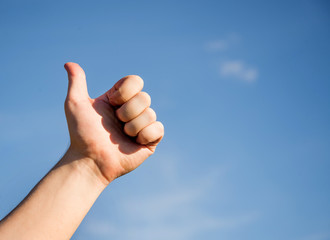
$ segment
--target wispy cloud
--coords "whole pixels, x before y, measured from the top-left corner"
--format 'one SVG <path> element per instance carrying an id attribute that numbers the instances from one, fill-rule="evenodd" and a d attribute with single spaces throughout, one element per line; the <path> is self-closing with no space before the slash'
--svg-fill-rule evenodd
<path id="1" fill-rule="evenodd" d="M 210 52 L 221 52 L 230 49 L 230 48 L 238 43 L 240 39 L 240 36 L 237 34 L 232 33 L 223 38 L 216 39 L 212 41 L 207 42 L 205 45 L 205 49 Z"/>
<path id="2" fill-rule="evenodd" d="M 116 234 L 116 229 L 112 223 L 110 221 L 106 220 L 102 219 L 104 220 L 91 220 L 87 225 L 87 231 L 88 231 L 94 235 L 103 236 L 108 236 Z"/>
<path id="3" fill-rule="evenodd" d="M 256 81 L 258 77 L 258 70 L 245 64 L 243 61 L 237 60 L 235 61 L 225 61 L 220 64 L 220 74 L 222 77 L 226 77 L 233 78 L 244 81 L 245 82 L 252 83 Z"/>
<path id="4" fill-rule="evenodd" d="M 320 233 L 312 234 L 304 237 L 300 240 L 329 240 L 330 238 L 330 232 L 322 232 Z"/>
<path id="5" fill-rule="evenodd" d="M 220 167 L 210 171 L 208 175 L 198 178 L 191 179 L 189 184 L 184 182 L 177 173 L 177 165 L 168 160 L 169 164 L 166 170 L 176 180 L 168 182 L 167 178 L 162 179 L 171 187 L 166 187 L 159 192 L 146 195 L 141 195 L 132 197 L 126 196 L 118 201 L 117 211 L 120 212 L 120 217 L 117 221 L 101 220 L 103 219 L 94 220 L 87 224 L 86 228 L 88 235 L 94 236 L 100 239 L 135 239 L 152 240 L 156 239 L 161 240 L 166 239 L 177 240 L 194 239 L 195 236 L 211 231 L 234 230 L 245 225 L 251 224 L 258 219 L 258 214 L 249 211 L 238 214 L 220 216 L 213 212 L 207 209 L 205 202 L 210 199 L 214 191 L 219 191 L 219 181 L 224 182 L 223 179 L 228 167 Z M 163 161 L 162 166 L 167 163 Z"/>
<path id="6" fill-rule="evenodd" d="M 218 40 L 211 41 L 207 43 L 206 44 L 206 49 L 209 51 L 214 52 L 227 50 L 229 46 L 228 42 L 222 39 Z"/>

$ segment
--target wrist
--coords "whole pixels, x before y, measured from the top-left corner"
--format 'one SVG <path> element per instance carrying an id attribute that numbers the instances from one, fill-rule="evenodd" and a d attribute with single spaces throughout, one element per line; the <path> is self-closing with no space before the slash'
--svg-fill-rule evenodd
<path id="1" fill-rule="evenodd" d="M 59 166 L 66 164 L 70 164 L 76 172 L 86 177 L 86 178 L 90 178 L 94 183 L 102 185 L 104 188 L 111 182 L 106 178 L 105 178 L 96 162 L 91 158 L 87 157 L 79 152 L 70 146 L 65 154 L 61 160 L 55 167 L 56 168 Z"/>

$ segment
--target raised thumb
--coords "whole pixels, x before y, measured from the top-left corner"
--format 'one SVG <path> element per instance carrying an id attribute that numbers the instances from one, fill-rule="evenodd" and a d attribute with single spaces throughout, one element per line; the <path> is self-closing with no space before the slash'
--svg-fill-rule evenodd
<path id="1" fill-rule="evenodd" d="M 84 70 L 79 66 L 79 64 L 71 62 L 67 62 L 64 66 L 68 74 L 68 81 L 69 79 L 67 98 L 76 99 L 84 99 L 89 97 L 87 88 L 86 77 Z"/>

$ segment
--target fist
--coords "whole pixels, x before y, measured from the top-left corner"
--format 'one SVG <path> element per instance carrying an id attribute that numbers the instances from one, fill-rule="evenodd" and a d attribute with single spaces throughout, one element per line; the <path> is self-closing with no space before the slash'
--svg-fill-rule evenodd
<path id="1" fill-rule="evenodd" d="M 124 125 L 123 129 L 126 134 L 131 137 L 136 137 L 136 142 L 145 145 L 149 145 L 158 141 L 162 136 L 162 131 L 158 131 L 163 128 L 161 123 L 156 121 L 156 114 L 151 107 L 150 109 L 151 99 L 148 93 L 141 91 L 144 84 L 143 80 L 139 76 L 131 75 L 120 79 L 106 94 L 108 102 L 115 108 L 116 116 Z"/>
<path id="2" fill-rule="evenodd" d="M 80 156 L 91 160 L 106 182 L 110 182 L 114 179 L 133 170 L 138 166 L 155 151 L 156 147 L 163 137 L 164 133 L 164 128 L 161 122 L 156 121 L 156 112 L 150 107 L 151 101 L 150 95 L 142 91 L 144 83 L 140 76 L 131 75 L 121 79 L 109 90 L 102 95 L 94 99 L 89 97 L 87 89 L 86 77 L 82 68 L 77 63 L 66 63 L 64 68 L 68 71 L 69 84 L 67 97 L 65 103 L 65 110 L 67 119 L 71 142 L 69 150 Z"/>

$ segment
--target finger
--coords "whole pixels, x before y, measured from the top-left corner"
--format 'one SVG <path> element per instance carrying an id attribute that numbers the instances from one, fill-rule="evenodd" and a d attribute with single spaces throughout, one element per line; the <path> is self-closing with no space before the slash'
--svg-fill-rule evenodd
<path id="1" fill-rule="evenodd" d="M 136 75 L 130 75 L 125 77 L 120 80 L 114 85 L 112 89 L 111 89 L 106 93 L 110 102 L 113 106 L 118 106 L 123 104 L 129 100 L 142 90 L 144 84 L 143 79 Z"/>
<path id="2" fill-rule="evenodd" d="M 127 102 L 123 104 L 120 108 L 116 110 L 117 117 L 123 122 L 127 122 L 135 118 L 140 115 L 143 111 L 149 107 L 151 103 L 151 99 L 149 95 L 145 92 L 140 92 L 137 94 Z"/>
<path id="3" fill-rule="evenodd" d="M 149 125 L 144 128 L 138 133 L 136 141 L 141 144 L 146 145 L 153 144 L 151 145 L 155 147 L 158 144 L 163 137 L 164 135 L 164 127 L 162 123 L 158 121 L 155 122 Z"/>
<path id="4" fill-rule="evenodd" d="M 147 108 L 146 110 L 137 117 L 125 124 L 124 128 L 124 132 L 128 135 L 133 137 L 135 136 L 144 128 L 156 121 L 156 113 L 151 108 Z"/>
<path id="5" fill-rule="evenodd" d="M 68 89 L 67 98 L 70 99 L 82 99 L 88 97 L 89 97 L 87 87 L 86 78 L 84 70 L 76 63 L 71 62 L 67 62 L 64 66 L 68 74 L 68 78 L 69 82 Z"/>

